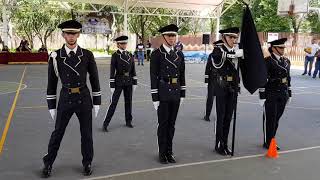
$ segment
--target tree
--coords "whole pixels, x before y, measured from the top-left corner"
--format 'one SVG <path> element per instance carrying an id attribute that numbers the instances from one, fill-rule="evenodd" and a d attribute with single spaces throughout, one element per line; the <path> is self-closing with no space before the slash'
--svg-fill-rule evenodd
<path id="1" fill-rule="evenodd" d="M 39 38 L 43 45 L 47 46 L 47 40 L 51 35 L 57 27 L 58 24 L 64 20 L 69 18 L 68 14 L 64 11 L 56 10 L 52 8 L 45 8 L 50 6 L 46 0 L 19 0 L 18 3 L 19 8 L 15 9 L 13 12 L 13 21 L 17 29 L 19 34 L 26 36 L 29 41 L 32 49 L 33 47 L 33 41 L 35 37 Z"/>
<path id="2" fill-rule="evenodd" d="M 290 18 L 286 17 L 282 17 L 277 15 L 277 7 L 278 1 L 276 0 L 257 0 L 252 2 L 252 12 L 255 19 L 256 27 L 257 27 L 257 31 L 264 32 L 289 32 L 291 31 L 290 24 Z"/>

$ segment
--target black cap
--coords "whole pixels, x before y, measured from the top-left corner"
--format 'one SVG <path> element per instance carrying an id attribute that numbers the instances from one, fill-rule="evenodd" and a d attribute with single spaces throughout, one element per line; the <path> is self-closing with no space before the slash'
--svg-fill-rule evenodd
<path id="1" fill-rule="evenodd" d="M 283 38 L 269 42 L 270 45 L 276 47 L 285 47 L 285 43 L 287 40 L 287 38 Z"/>
<path id="2" fill-rule="evenodd" d="M 218 32 L 224 35 L 237 36 L 238 36 L 238 35 L 240 31 L 238 27 L 230 27 L 232 28 L 223 29 L 225 30 L 221 30 Z"/>
<path id="3" fill-rule="evenodd" d="M 128 41 L 128 36 L 122 35 L 124 36 L 120 36 L 113 40 L 116 41 L 118 43 L 127 43 Z"/>
<path id="4" fill-rule="evenodd" d="M 79 21 L 73 20 L 69 20 L 67 21 L 66 21 L 62 23 L 59 26 L 58 24 L 58 28 L 59 28 L 64 32 L 76 33 L 80 32 L 82 27 L 81 23 L 77 22 Z"/>
<path id="5" fill-rule="evenodd" d="M 215 45 L 220 45 L 225 43 L 221 40 L 217 40 L 219 41 L 216 41 L 212 44 Z"/>
<path id="6" fill-rule="evenodd" d="M 175 24 L 171 24 L 166 26 L 165 26 L 159 29 L 158 32 L 159 32 L 164 35 L 165 34 L 178 34 L 179 26 L 178 28 Z"/>

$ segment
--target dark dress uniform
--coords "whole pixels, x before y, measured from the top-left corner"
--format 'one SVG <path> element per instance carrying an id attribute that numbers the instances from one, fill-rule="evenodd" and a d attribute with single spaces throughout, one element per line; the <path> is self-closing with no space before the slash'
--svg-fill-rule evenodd
<path id="1" fill-rule="evenodd" d="M 274 138 L 278 129 L 279 121 L 285 109 L 288 100 L 292 95 L 291 88 L 290 65 L 290 60 L 284 57 L 277 58 L 272 51 L 270 47 L 269 49 L 271 55 L 265 58 L 266 65 L 268 74 L 267 84 L 263 87 L 259 89 L 260 99 L 265 99 L 265 103 L 264 106 L 265 110 L 264 119 L 264 148 L 268 148 L 272 138 Z M 284 42 L 288 39 L 284 38 L 270 42 L 271 46 L 284 46 Z"/>
<path id="2" fill-rule="evenodd" d="M 165 163 L 169 162 L 174 163 L 172 143 L 174 135 L 175 129 L 175 124 L 180 104 L 180 98 L 184 98 L 186 89 L 185 78 L 185 65 L 184 56 L 181 51 L 173 51 L 173 47 L 169 53 L 168 53 L 163 44 L 158 49 L 154 50 L 151 55 L 150 69 L 151 89 L 151 93 L 153 102 L 160 102 L 157 110 L 158 120 L 158 129 L 157 133 L 158 137 L 159 159 L 161 163 Z M 179 28 L 174 25 L 168 25 L 159 30 L 162 34 L 168 31 L 172 32 L 173 31 L 177 32 Z"/>
<path id="3" fill-rule="evenodd" d="M 207 84 L 207 92 L 206 103 L 206 107 L 204 119 L 206 121 L 210 121 L 210 115 L 212 110 L 214 99 L 214 91 L 213 85 L 215 84 L 217 73 L 215 69 L 212 65 L 212 53 L 211 53 L 208 58 L 205 70 L 205 84 Z M 223 41 L 221 40 L 214 42 L 214 47 L 220 47 L 222 44 L 223 46 Z"/>
<path id="4" fill-rule="evenodd" d="M 231 155 L 231 152 L 228 148 L 228 139 L 229 131 L 233 113 L 236 105 L 235 98 L 240 89 L 239 88 L 239 83 L 240 79 L 237 73 L 237 65 L 234 63 L 236 59 L 234 50 L 226 47 L 228 46 L 225 44 L 214 48 L 211 54 L 211 63 L 209 63 L 209 67 L 213 69 L 214 72 L 216 72 L 216 79 L 213 86 L 213 95 L 216 96 L 216 111 L 217 115 L 216 132 L 216 137 L 215 148 L 216 152 L 222 155 Z M 222 34 L 233 34 L 236 36 L 239 32 L 239 28 L 230 28 L 218 31 Z"/>
<path id="5" fill-rule="evenodd" d="M 122 53 L 119 49 L 112 55 L 111 61 L 110 72 L 110 88 L 115 88 L 115 91 L 113 92 L 109 108 L 106 115 L 103 126 L 104 131 L 108 131 L 107 128 L 111 120 L 114 113 L 120 96 L 123 90 L 124 95 L 125 107 L 125 116 L 126 126 L 132 128 L 132 97 L 133 85 L 137 85 L 137 80 L 135 67 L 134 58 L 132 54 L 125 50 L 124 49 Z"/>
<path id="6" fill-rule="evenodd" d="M 51 53 L 48 64 L 48 74 L 47 97 L 47 101 L 49 110 L 56 109 L 57 95 L 57 84 L 60 78 L 62 87 L 60 91 L 60 96 L 57 109 L 57 114 L 55 124 L 55 130 L 52 132 L 48 147 L 48 153 L 42 158 L 45 166 L 43 170 L 43 175 L 47 177 L 50 176 L 52 164 L 54 163 L 62 139 L 69 121 L 73 114 L 77 116 L 80 124 L 81 142 L 81 152 L 83 157 L 82 162 L 86 175 L 91 175 L 91 164 L 93 157 L 92 122 L 92 111 L 93 105 L 101 105 L 101 95 L 98 72 L 94 57 L 91 51 L 82 48 L 78 46 L 76 52 L 72 51 L 68 54 L 66 53 L 65 44 L 62 48 Z M 87 85 L 87 77 L 88 73 L 92 91 L 92 97 L 91 99 L 90 91 Z"/>

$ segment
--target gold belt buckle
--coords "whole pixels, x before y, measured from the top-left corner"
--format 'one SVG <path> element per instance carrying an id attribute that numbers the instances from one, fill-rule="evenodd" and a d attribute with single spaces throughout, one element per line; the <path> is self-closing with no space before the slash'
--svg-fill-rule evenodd
<path id="1" fill-rule="evenodd" d="M 125 76 L 129 76 L 129 72 L 125 72 L 124 75 Z"/>
<path id="2" fill-rule="evenodd" d="M 80 93 L 80 88 L 78 87 L 76 88 L 70 88 L 72 94 L 78 93 L 79 95 Z"/>
<path id="3" fill-rule="evenodd" d="M 231 76 L 227 76 L 227 81 L 229 82 L 233 81 L 233 77 Z"/>
<path id="4" fill-rule="evenodd" d="M 177 84 L 177 80 L 179 79 L 176 78 L 172 78 L 171 81 L 172 84 Z"/>
<path id="5" fill-rule="evenodd" d="M 287 78 L 282 78 L 281 82 L 282 80 L 282 83 L 287 83 Z"/>

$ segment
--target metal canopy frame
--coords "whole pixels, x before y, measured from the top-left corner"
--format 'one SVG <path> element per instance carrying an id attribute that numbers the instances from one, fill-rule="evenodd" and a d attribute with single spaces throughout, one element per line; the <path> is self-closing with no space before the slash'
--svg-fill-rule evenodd
<path id="1" fill-rule="evenodd" d="M 86 9 L 79 12 L 99 12 L 103 10 L 106 6 L 115 6 L 119 8 L 118 11 L 112 11 L 111 14 L 122 14 L 124 17 L 124 34 L 128 34 L 128 15 L 135 15 L 156 16 L 160 16 L 177 17 L 177 25 L 180 18 L 189 18 L 212 19 L 217 19 L 217 31 L 216 38 L 220 37 L 218 31 L 220 27 L 220 17 L 230 8 L 238 1 L 236 0 L 219 0 L 217 4 L 201 4 L 194 2 L 174 1 L 176 2 L 158 1 L 157 2 L 150 0 L 123 0 L 122 2 L 113 0 L 95 0 L 94 2 L 99 4 L 95 4 L 88 0 L 77 0 L 79 1 L 71 0 L 50 0 L 53 1 L 59 1 L 62 8 L 72 9 L 72 5 L 67 2 L 72 2 L 83 3 L 87 2 L 90 6 L 90 10 Z M 164 13 L 160 11 L 164 9 L 168 10 Z M 172 7 L 169 6 L 172 5 Z M 222 8 L 225 7 L 225 9 Z"/>
<path id="2" fill-rule="evenodd" d="M 162 16 L 177 17 L 177 25 L 179 22 L 179 18 L 188 18 L 215 19 L 217 20 L 216 33 L 216 38 L 219 38 L 218 30 L 220 29 L 220 17 L 239 0 L 217 0 L 215 4 L 211 3 L 215 1 L 205 1 L 209 3 L 200 3 L 195 0 L 168 1 L 154 0 L 47 0 L 50 2 L 58 2 L 61 7 L 55 7 L 60 9 L 69 10 L 73 9 L 72 3 L 82 3 L 84 8 L 84 3 L 89 4 L 89 8 L 81 10 L 80 12 L 100 12 L 107 6 L 114 6 L 118 7 L 118 11 L 113 11 L 110 13 L 117 14 L 122 14 L 124 17 L 124 34 L 128 34 L 128 15 L 135 15 L 158 16 Z M 2 16 L 6 18 L 3 19 L 6 20 L 7 14 L 6 8 L 14 6 L 10 1 L 16 1 L 14 0 L 1 0 L 5 2 L 2 10 Z M 8 23 L 4 22 L 3 26 L 4 32 L 8 32 L 7 25 Z M 7 46 L 8 41 L 8 37 L 4 37 L 4 42 Z M 160 11 L 164 9 L 168 10 L 164 13 Z"/>

